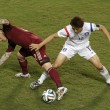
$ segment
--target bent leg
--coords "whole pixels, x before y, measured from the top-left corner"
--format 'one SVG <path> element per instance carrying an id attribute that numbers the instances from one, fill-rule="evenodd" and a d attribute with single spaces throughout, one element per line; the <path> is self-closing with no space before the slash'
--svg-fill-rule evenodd
<path id="1" fill-rule="evenodd" d="M 53 68 L 57 68 L 61 66 L 67 59 L 67 57 L 65 55 L 61 54 L 59 54 L 55 62 L 52 66 Z M 44 71 L 41 75 L 39 79 L 38 80 L 39 84 L 42 84 L 47 77 L 49 77 L 49 75 L 47 71 Z M 47 68 L 46 70 L 48 70 Z"/>
<path id="2" fill-rule="evenodd" d="M 62 85 L 59 77 L 58 73 L 54 68 L 56 68 L 61 65 L 62 63 L 63 65 L 63 62 L 67 59 L 65 55 L 64 58 L 62 54 L 60 54 L 59 56 L 58 54 L 57 60 L 58 60 L 62 61 L 60 62 L 56 61 L 55 65 L 58 65 L 58 66 L 53 66 L 52 68 L 52 66 L 49 60 L 48 61 L 47 63 L 47 58 L 46 57 L 44 58 L 42 59 L 42 63 L 43 65 L 42 66 L 45 70 L 42 74 L 38 80 L 39 81 L 34 82 L 37 83 L 39 83 L 41 85 L 46 78 L 50 75 L 50 76 L 55 83 L 56 83 L 57 87 L 61 86 Z M 33 90 L 32 84 L 33 86 L 33 84 L 32 82 L 30 86 Z M 43 55 L 40 55 L 41 51 L 39 49 L 39 55 L 41 56 Z M 41 65 L 40 63 L 41 59 L 38 63 Z M 37 53 L 35 57 L 37 58 Z M 46 54 L 44 55 L 46 56 Z M 58 62 L 58 64 L 56 63 Z"/>
<path id="3" fill-rule="evenodd" d="M 57 100 L 61 100 L 63 96 L 68 90 L 66 87 L 63 87 L 58 73 L 52 66 L 50 62 L 49 62 L 47 63 L 46 63 L 42 66 L 49 74 L 52 80 L 56 83 L 57 87 L 58 88 L 56 92 L 58 96 Z"/>
<path id="4" fill-rule="evenodd" d="M 74 50 L 70 47 L 71 46 L 65 45 L 57 57 L 53 65 L 52 66 L 53 68 L 57 68 L 61 66 L 64 62 L 73 57 L 76 53 L 76 51 L 72 51 Z M 46 71 L 44 71 L 41 76 L 38 80 L 40 83 L 41 81 L 41 85 L 42 84 L 44 80 L 48 77 L 48 72 Z"/>
<path id="5" fill-rule="evenodd" d="M 62 87 L 62 84 L 58 73 L 52 66 L 50 62 L 43 64 L 42 66 L 48 73 L 53 81 L 56 83 L 57 87 Z"/>

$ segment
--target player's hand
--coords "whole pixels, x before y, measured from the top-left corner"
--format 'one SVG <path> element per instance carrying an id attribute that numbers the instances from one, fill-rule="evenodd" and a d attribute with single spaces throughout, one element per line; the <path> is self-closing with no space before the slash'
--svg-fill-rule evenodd
<path id="1" fill-rule="evenodd" d="M 36 51 L 40 49 L 40 48 L 39 44 L 33 44 L 33 43 L 29 45 L 29 47 L 31 50 L 35 50 Z"/>
<path id="2" fill-rule="evenodd" d="M 1 65 L 9 58 L 12 53 L 13 52 L 5 52 L 5 55 L 4 53 L 0 59 L 0 65 Z"/>

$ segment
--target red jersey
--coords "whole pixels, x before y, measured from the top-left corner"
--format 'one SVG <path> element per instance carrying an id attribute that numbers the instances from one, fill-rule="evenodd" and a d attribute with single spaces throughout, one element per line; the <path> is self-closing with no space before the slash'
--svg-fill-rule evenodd
<path id="1" fill-rule="evenodd" d="M 38 44 L 42 41 L 41 38 L 35 35 L 27 30 L 24 29 L 16 26 L 14 26 L 10 24 L 8 25 L 3 25 L 3 30 L 7 39 L 8 39 L 9 45 L 13 47 L 14 49 L 16 45 L 18 45 L 25 48 L 29 48 L 29 46 L 31 43 L 35 43 Z"/>
<path id="2" fill-rule="evenodd" d="M 50 61 L 48 57 L 45 52 L 45 46 L 43 46 L 37 51 L 33 50 L 32 52 L 29 48 L 29 46 L 31 43 L 40 44 L 38 43 L 42 42 L 41 38 L 26 30 L 22 28 L 15 26 L 14 26 L 10 24 L 8 25 L 3 25 L 3 31 L 5 35 L 8 40 L 8 49 L 5 51 L 10 52 L 14 51 L 14 50 L 17 44 L 18 45 L 22 47 L 19 51 L 21 55 L 25 57 L 29 56 L 33 56 L 35 59 L 41 66 L 45 63 L 50 62 Z"/>

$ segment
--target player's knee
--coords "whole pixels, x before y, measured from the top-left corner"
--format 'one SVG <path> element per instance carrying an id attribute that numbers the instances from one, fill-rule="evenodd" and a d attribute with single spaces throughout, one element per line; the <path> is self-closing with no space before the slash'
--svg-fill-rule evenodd
<path id="1" fill-rule="evenodd" d="M 47 72 L 49 68 L 52 68 L 52 66 L 50 62 L 46 63 L 45 62 L 42 66 Z"/>
<path id="2" fill-rule="evenodd" d="M 17 55 L 17 59 L 20 60 L 24 60 L 26 58 L 23 56 L 18 52 Z"/>
<path id="3" fill-rule="evenodd" d="M 55 62 L 52 66 L 55 68 L 61 67 L 60 66 L 60 64 L 56 63 Z"/>

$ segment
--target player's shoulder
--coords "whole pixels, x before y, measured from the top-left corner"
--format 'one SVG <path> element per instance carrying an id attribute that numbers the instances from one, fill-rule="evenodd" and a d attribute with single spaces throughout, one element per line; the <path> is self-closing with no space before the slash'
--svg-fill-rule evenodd
<path id="1" fill-rule="evenodd" d="M 87 30 L 91 31 L 92 32 L 96 30 L 99 30 L 99 25 L 95 23 L 91 23 L 85 22 L 84 25 L 84 29 Z"/>
<path id="2" fill-rule="evenodd" d="M 84 27 L 90 27 L 96 25 L 96 23 L 90 22 L 84 22 Z"/>
<path id="3" fill-rule="evenodd" d="M 70 24 L 65 26 L 65 27 L 69 29 L 73 28 L 72 27 Z"/>
<path id="4" fill-rule="evenodd" d="M 69 31 L 73 30 L 72 29 L 72 26 L 70 24 L 66 26 L 65 25 L 64 30 L 65 28 Z"/>
<path id="5" fill-rule="evenodd" d="M 89 28 L 91 24 L 90 22 L 84 22 L 84 26 L 83 27 Z"/>
<path id="6" fill-rule="evenodd" d="M 86 30 L 91 30 L 91 29 L 93 25 L 93 23 L 88 22 L 84 22 L 84 24 L 83 28 Z"/>

